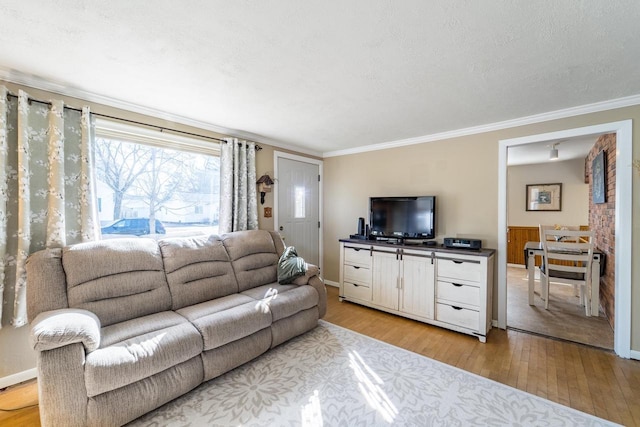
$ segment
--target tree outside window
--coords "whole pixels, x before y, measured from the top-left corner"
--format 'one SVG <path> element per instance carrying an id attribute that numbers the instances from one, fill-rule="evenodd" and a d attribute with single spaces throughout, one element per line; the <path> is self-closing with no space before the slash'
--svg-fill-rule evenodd
<path id="1" fill-rule="evenodd" d="M 217 232 L 219 201 L 219 157 L 210 155 L 105 138 L 97 138 L 96 143 L 95 159 L 97 176 L 97 196 L 101 199 L 100 220 L 103 227 L 103 238 L 135 235 L 166 236 L 156 227 L 161 227 L 167 235 L 182 235 Z M 142 228 L 123 228 L 121 219 L 144 218 L 149 226 Z"/>

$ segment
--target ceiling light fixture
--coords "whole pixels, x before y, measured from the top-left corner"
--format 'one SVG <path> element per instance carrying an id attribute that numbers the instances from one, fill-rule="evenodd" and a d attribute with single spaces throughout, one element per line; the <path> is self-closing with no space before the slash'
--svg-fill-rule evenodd
<path id="1" fill-rule="evenodd" d="M 556 144 L 552 144 L 549 157 L 550 160 L 558 160 L 558 155 L 557 142 Z"/>

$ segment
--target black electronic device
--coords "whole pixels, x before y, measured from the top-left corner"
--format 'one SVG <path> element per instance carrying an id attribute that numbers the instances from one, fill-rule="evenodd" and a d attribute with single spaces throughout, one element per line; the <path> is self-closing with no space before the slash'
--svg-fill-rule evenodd
<path id="1" fill-rule="evenodd" d="M 435 196 L 421 196 L 417 197 L 370 197 L 370 233 L 372 238 L 393 239 L 434 239 L 436 234 L 435 227 L 435 210 L 436 204 Z"/>
<path id="2" fill-rule="evenodd" d="M 365 221 L 363 217 L 360 217 L 358 221 L 358 225 L 357 232 L 358 235 L 365 235 Z"/>
<path id="3" fill-rule="evenodd" d="M 458 238 L 448 237 L 444 239 L 444 246 L 448 248 L 471 249 L 478 250 L 482 248 L 482 243 L 480 239 L 462 238 Z"/>

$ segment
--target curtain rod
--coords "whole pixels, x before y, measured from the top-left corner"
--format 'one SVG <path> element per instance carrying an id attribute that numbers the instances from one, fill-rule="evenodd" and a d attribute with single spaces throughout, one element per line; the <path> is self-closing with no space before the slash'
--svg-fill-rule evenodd
<path id="1" fill-rule="evenodd" d="M 201 138 L 223 142 L 227 142 L 226 140 L 218 138 L 185 131 L 163 127 L 128 119 L 92 112 L 92 115 L 109 119 L 121 121 L 138 125 L 145 126 L 161 130 L 159 132 L 167 131 Z M 52 106 L 52 102 L 39 100 L 28 96 L 28 101 L 50 106 Z M 82 110 L 77 108 L 65 105 L 64 108 L 74 111 L 82 112 Z M 8 97 L 18 98 L 18 95 L 8 92 L 7 93 Z M 256 151 L 262 150 L 262 147 L 256 144 Z"/>

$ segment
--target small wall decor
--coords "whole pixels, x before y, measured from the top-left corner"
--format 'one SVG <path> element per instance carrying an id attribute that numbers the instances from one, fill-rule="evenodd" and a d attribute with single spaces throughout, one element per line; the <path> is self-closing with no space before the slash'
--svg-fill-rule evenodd
<path id="1" fill-rule="evenodd" d="M 264 174 L 258 179 L 256 183 L 259 187 L 258 190 L 260 193 L 260 203 L 263 204 L 265 203 L 265 196 L 267 192 L 271 192 L 271 188 L 274 182 L 268 174 Z"/>
<path id="2" fill-rule="evenodd" d="M 550 184 L 536 184 L 526 185 L 526 211 L 561 211 L 561 199 L 562 183 L 552 183 Z"/>
<path id="3" fill-rule="evenodd" d="M 606 202 L 606 166 L 605 151 L 603 150 L 596 156 L 592 162 L 592 199 L 594 204 L 601 204 Z"/>

